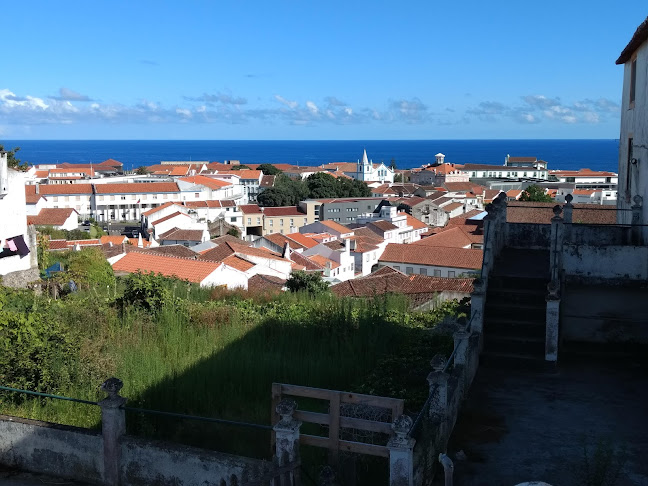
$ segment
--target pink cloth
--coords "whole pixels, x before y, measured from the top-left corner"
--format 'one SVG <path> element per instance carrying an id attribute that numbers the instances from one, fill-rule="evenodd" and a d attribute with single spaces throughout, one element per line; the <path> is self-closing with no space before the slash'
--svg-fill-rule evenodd
<path id="1" fill-rule="evenodd" d="M 16 245 L 12 238 L 7 241 L 8 246 L 11 251 L 16 251 L 18 250 Z"/>

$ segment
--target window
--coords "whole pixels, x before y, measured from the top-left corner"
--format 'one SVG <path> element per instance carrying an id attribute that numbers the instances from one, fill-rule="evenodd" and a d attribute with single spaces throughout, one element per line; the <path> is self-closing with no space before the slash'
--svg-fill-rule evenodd
<path id="1" fill-rule="evenodd" d="M 397 265 L 393 266 L 393 269 L 399 271 L 400 271 L 400 266 L 395 266 Z"/>
<path id="2" fill-rule="evenodd" d="M 195 193 L 195 197 L 198 198 L 200 197 L 200 193 L 196 192 L 198 193 Z"/>
<path id="3" fill-rule="evenodd" d="M 308 224 L 307 222 L 307 218 L 303 218 L 303 223 L 304 225 Z"/>
<path id="4" fill-rule="evenodd" d="M 635 97 L 636 87 L 636 68 L 637 60 L 636 58 L 631 62 L 630 85 L 629 101 L 630 105 L 629 108 L 634 108 Z"/>
<path id="5" fill-rule="evenodd" d="M 259 217 L 257 217 L 256 220 L 257 225 L 260 225 L 261 223 L 261 218 Z"/>
<path id="6" fill-rule="evenodd" d="M 434 276 L 436 277 L 440 277 L 441 275 L 441 270 L 434 270 Z"/>
<path id="7" fill-rule="evenodd" d="M 283 226 L 284 222 L 283 218 L 281 218 L 280 221 L 280 226 Z"/>
<path id="8" fill-rule="evenodd" d="M 247 219 L 247 224 L 250 225 L 251 225 L 251 219 L 249 216 Z"/>
<path id="9" fill-rule="evenodd" d="M 126 200 L 126 196 L 122 195 L 121 198 L 121 200 Z"/>
<path id="10" fill-rule="evenodd" d="M 413 267 L 408 267 L 410 266 L 406 267 L 406 273 L 409 275 L 413 273 Z"/>
<path id="11" fill-rule="evenodd" d="M 450 278 L 454 278 L 455 276 L 455 271 L 448 271 L 448 277 Z"/>
<path id="12" fill-rule="evenodd" d="M 273 224 L 274 222 L 271 218 L 269 221 L 269 226 L 272 227 L 273 227 Z"/>
<path id="13" fill-rule="evenodd" d="M 425 268 L 420 268 L 419 270 L 419 274 L 422 275 L 427 275 L 427 269 Z"/>
<path id="14" fill-rule="evenodd" d="M 294 221 L 291 217 L 290 222 L 290 226 L 294 226 Z"/>
<path id="15" fill-rule="evenodd" d="M 81 197 L 80 196 L 76 196 L 76 201 L 80 201 L 81 199 Z"/>
<path id="16" fill-rule="evenodd" d="M 236 217 L 231 217 L 230 220 L 232 222 L 236 222 L 237 217 L 236 219 Z"/>

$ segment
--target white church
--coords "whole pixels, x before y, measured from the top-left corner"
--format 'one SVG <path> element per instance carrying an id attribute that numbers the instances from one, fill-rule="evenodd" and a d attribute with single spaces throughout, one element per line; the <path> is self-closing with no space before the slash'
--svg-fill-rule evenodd
<path id="1" fill-rule="evenodd" d="M 364 149 L 362 160 L 357 162 L 356 175 L 346 174 L 355 179 L 367 182 L 375 181 L 379 181 L 382 183 L 394 183 L 394 171 L 383 163 L 375 164 L 368 159 L 366 151 Z"/>

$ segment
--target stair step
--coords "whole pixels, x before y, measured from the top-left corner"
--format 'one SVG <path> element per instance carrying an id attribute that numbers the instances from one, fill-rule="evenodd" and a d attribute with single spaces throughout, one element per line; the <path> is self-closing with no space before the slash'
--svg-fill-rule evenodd
<path id="1" fill-rule="evenodd" d="M 532 321 L 544 322 L 546 319 L 546 303 L 543 305 L 530 305 L 513 303 L 495 302 L 489 302 L 487 299 L 485 309 L 485 317 L 486 321 L 493 319 L 503 318 L 508 319 L 518 319 Z"/>
<path id="2" fill-rule="evenodd" d="M 517 336 L 499 335 L 490 333 L 484 335 L 484 350 L 488 352 L 512 354 L 517 355 L 517 354 L 532 357 L 544 358 L 545 348 L 545 341 L 544 337 L 528 336 Z"/>
<path id="3" fill-rule="evenodd" d="M 512 318 L 494 318 L 492 319 L 487 319 L 484 324 L 484 336 L 491 334 L 503 336 L 518 337 L 544 338 L 546 331 L 546 324 L 544 320 L 528 320 Z"/>
<path id="4" fill-rule="evenodd" d="M 541 371 L 543 372 L 555 370 L 555 363 L 545 361 L 544 356 L 539 357 L 520 354 L 484 351 L 480 357 L 480 366 L 495 368 L 502 368 L 518 370 L 522 369 L 524 370 Z"/>
<path id="5" fill-rule="evenodd" d="M 512 277 L 499 275 L 495 272 L 489 276 L 488 289 L 509 289 L 507 288 L 537 290 L 546 293 L 549 280 L 549 275 L 541 275 L 533 274 L 525 277 L 519 276 Z"/>

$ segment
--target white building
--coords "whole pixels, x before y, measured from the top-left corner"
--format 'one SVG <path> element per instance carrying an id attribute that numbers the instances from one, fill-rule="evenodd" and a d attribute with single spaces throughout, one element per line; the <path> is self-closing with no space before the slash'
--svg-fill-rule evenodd
<path id="1" fill-rule="evenodd" d="M 366 151 L 364 149 L 362 159 L 358 160 L 356 164 L 345 162 L 326 164 L 321 167 L 335 174 L 341 172 L 345 175 L 354 179 L 366 182 L 371 182 L 390 183 L 394 182 L 394 171 L 383 163 L 374 163 L 368 159 Z"/>
<path id="2" fill-rule="evenodd" d="M 35 256 L 31 255 L 33 248 L 28 234 L 26 210 L 25 189 L 25 173 L 8 168 L 8 161 L 7 152 L 0 151 L 0 271 L 2 276 L 15 272 L 28 270 L 34 266 Z"/>
<path id="3" fill-rule="evenodd" d="M 126 221 L 139 220 L 142 213 L 148 209 L 156 207 L 170 201 L 178 203 L 181 199 L 180 191 L 177 184 L 173 182 L 151 182 L 146 183 L 102 184 L 95 186 L 95 196 L 92 211 L 95 218 L 100 221 L 119 220 Z"/>
<path id="4" fill-rule="evenodd" d="M 375 232 L 382 238 L 389 243 L 409 243 L 420 240 L 421 231 L 414 231 L 414 227 L 410 223 L 407 213 L 399 213 L 396 207 L 388 205 L 383 205 L 378 213 L 367 213 L 362 215 L 357 218 L 357 224 L 366 225 Z"/>
<path id="5" fill-rule="evenodd" d="M 505 179 L 527 179 L 548 180 L 548 170 L 543 166 L 534 167 L 494 165 L 482 164 L 464 164 L 463 171 L 467 173 L 470 179 L 490 178 Z"/>
<path id="6" fill-rule="evenodd" d="M 648 17 L 636 31 L 629 43 L 622 52 L 615 64 L 624 64 L 624 76 L 622 97 L 619 154 L 619 168 L 618 201 L 619 215 L 619 222 L 629 223 L 631 219 L 631 212 L 627 210 L 637 203 L 633 197 L 638 196 L 643 197 L 642 224 L 648 224 L 648 78 Z"/>

